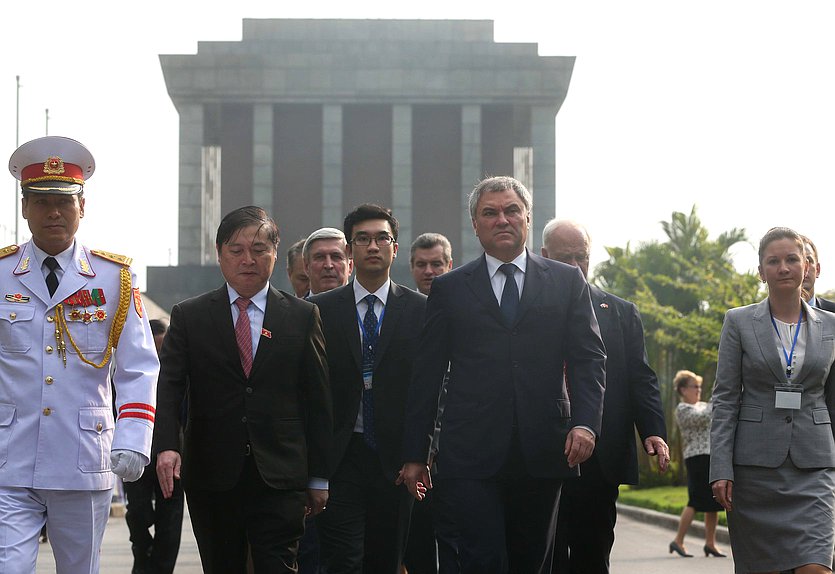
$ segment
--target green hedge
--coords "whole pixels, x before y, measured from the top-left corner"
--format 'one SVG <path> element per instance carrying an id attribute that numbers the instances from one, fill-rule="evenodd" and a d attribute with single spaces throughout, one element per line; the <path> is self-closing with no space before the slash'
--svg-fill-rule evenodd
<path id="1" fill-rule="evenodd" d="M 629 505 L 653 510 L 679 516 L 686 506 L 688 499 L 687 488 L 682 486 L 664 486 L 652 488 L 642 488 L 638 489 L 623 484 L 620 488 L 619 502 Z M 719 514 L 719 521 L 721 525 L 728 526 L 724 511 Z M 704 513 L 696 513 L 696 521 L 704 521 Z"/>

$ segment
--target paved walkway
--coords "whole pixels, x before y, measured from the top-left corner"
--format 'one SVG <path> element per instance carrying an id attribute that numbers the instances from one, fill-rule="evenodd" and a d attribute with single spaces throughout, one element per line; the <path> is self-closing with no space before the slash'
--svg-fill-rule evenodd
<path id="1" fill-rule="evenodd" d="M 101 574 L 129 574 L 133 564 L 133 559 L 127 524 L 123 516 L 111 516 L 106 530 L 102 547 L 101 568 Z M 202 572 L 196 541 L 193 535 L 189 516 L 186 509 L 186 514 L 184 519 L 181 546 L 175 570 L 176 574 L 198 574 Z M 36 574 L 47 574 L 55 572 L 55 564 L 50 545 L 45 543 L 41 548 L 37 563 Z"/>
<path id="2" fill-rule="evenodd" d="M 612 574 L 666 574 L 673 571 L 677 574 L 729 574 L 733 572 L 732 558 L 706 558 L 700 553 L 703 540 L 700 536 L 689 536 L 686 541 L 688 549 L 695 554 L 694 558 L 685 559 L 669 554 L 667 547 L 673 536 L 673 532 L 663 518 L 639 513 L 621 512 L 619 516 L 611 568 Z M 126 574 L 130 572 L 132 560 L 127 526 L 123 517 L 111 517 L 106 532 L 102 549 L 101 574 Z M 202 572 L 198 553 L 189 518 L 185 515 L 181 548 L 175 572 L 179 574 L 197 574 Z M 37 574 L 55 573 L 55 567 L 50 545 L 42 545 L 37 568 Z M 723 543 L 721 547 L 729 552 L 729 545 Z"/>

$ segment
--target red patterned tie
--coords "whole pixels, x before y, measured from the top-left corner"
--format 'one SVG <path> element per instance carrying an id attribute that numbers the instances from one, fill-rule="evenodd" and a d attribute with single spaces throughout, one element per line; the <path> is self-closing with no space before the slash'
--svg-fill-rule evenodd
<path id="1" fill-rule="evenodd" d="M 251 325 L 249 317 L 247 313 L 247 309 L 251 302 L 249 299 L 239 297 L 235 302 L 239 310 L 239 314 L 235 326 L 235 333 L 244 374 L 249 377 L 251 371 L 253 359 L 252 350 Z"/>

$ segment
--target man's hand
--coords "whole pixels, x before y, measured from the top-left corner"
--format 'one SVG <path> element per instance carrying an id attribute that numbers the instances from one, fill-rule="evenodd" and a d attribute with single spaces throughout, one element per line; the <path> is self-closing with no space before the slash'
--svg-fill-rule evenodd
<path id="1" fill-rule="evenodd" d="M 181 457 L 179 452 L 173 450 L 161 451 L 157 456 L 157 461 L 156 470 L 158 478 L 163 495 L 166 499 L 171 497 L 174 489 L 174 480 L 180 480 Z"/>
<path id="2" fill-rule="evenodd" d="M 329 495 L 329 491 L 326 489 L 321 489 L 307 488 L 307 504 L 305 508 L 305 515 L 310 515 L 314 516 L 325 510 Z"/>
<path id="3" fill-rule="evenodd" d="M 644 441 L 644 446 L 645 450 L 649 456 L 657 456 L 658 467 L 660 473 L 666 472 L 670 458 L 669 449 L 667 444 L 661 437 L 655 436 L 649 436 Z"/>
<path id="4" fill-rule="evenodd" d="M 405 483 L 410 493 L 420 502 L 426 495 L 427 490 L 432 488 L 431 477 L 428 465 L 417 463 L 405 463 L 401 469 L 395 482 L 396 486 Z"/>
<path id="5" fill-rule="evenodd" d="M 574 427 L 569 432 L 566 440 L 564 453 L 567 458 L 568 466 L 572 468 L 588 459 L 591 455 L 594 449 L 596 440 L 593 432 L 587 429 L 578 427 Z"/>
<path id="6" fill-rule="evenodd" d="M 110 455 L 111 467 L 112 472 L 127 482 L 133 482 L 137 480 L 142 476 L 147 459 L 143 461 L 143 457 L 140 453 L 129 450 L 116 449 L 112 451 Z"/>
<path id="7" fill-rule="evenodd" d="M 725 480 L 717 480 L 711 485 L 715 500 L 728 512 L 732 511 L 732 501 L 733 481 Z"/>

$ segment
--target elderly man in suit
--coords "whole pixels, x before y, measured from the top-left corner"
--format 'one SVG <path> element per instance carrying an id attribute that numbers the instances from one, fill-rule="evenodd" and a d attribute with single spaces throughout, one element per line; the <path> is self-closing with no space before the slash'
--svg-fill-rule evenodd
<path id="1" fill-rule="evenodd" d="M 310 290 L 307 294 L 308 297 L 346 285 L 350 278 L 353 267 L 353 262 L 348 255 L 346 237 L 340 229 L 328 227 L 318 229 L 310 234 L 304 242 L 302 252 L 305 272 L 309 279 Z"/>
<path id="2" fill-rule="evenodd" d="M 395 574 L 399 572 L 408 530 L 412 499 L 404 486 L 394 485 L 400 466 L 400 449 L 407 392 L 414 362 L 417 340 L 424 314 L 426 297 L 397 284 L 390 279 L 390 269 L 397 252 L 398 222 L 389 209 L 366 203 L 356 208 L 346 216 L 343 227 L 356 275 L 353 282 L 310 299 L 320 308 L 326 340 L 334 407 L 334 442 L 330 454 L 330 463 L 334 471 L 330 484 L 330 498 L 327 509 L 318 519 L 322 561 L 329 574 L 372 572 L 376 574 Z"/>
<path id="3" fill-rule="evenodd" d="M 807 273 L 802 284 L 804 292 L 804 297 L 810 305 L 831 312 L 835 312 L 835 302 L 816 296 L 815 291 L 815 287 L 816 279 L 820 276 L 821 268 L 819 261 L 817 248 L 813 241 L 805 235 L 801 235 L 804 245 L 805 256 L 809 266 Z"/>
<path id="4" fill-rule="evenodd" d="M 174 480 L 180 478 L 182 461 L 182 481 L 205 573 L 244 573 L 248 544 L 256 572 L 295 572 L 297 548 L 306 512 L 317 514 L 326 505 L 329 468 L 326 459 L 332 435 L 332 415 L 324 343 L 318 310 L 310 303 L 275 289 L 269 284 L 279 240 L 277 224 L 259 207 L 243 207 L 226 214 L 217 230 L 216 247 L 221 270 L 226 282 L 221 288 L 175 305 L 161 353 L 157 419 L 158 473 L 164 496 L 171 496 Z M 184 396 L 189 400 L 182 457 L 179 451 L 179 415 Z"/>
<path id="5" fill-rule="evenodd" d="M 669 450 L 665 441 L 666 430 L 657 376 L 647 362 L 641 318 L 635 305 L 591 285 L 591 298 L 607 353 L 606 372 L 606 385 L 601 436 L 591 457 L 580 465 L 580 477 L 567 480 L 563 486 L 560 502 L 553 573 L 609 574 L 609 554 L 613 544 L 619 484 L 638 484 L 638 468 L 634 429 L 638 430 L 647 454 L 658 457 L 659 470 L 665 471 L 669 461 Z M 542 256 L 577 267 L 588 277 L 590 253 L 590 237 L 584 228 L 570 221 L 550 220 L 543 230 Z"/>
<path id="6" fill-rule="evenodd" d="M 417 498 L 431 485 L 427 461 L 440 388 L 448 365 L 450 371 L 438 453 L 436 488 L 446 490 L 460 533 L 459 548 L 462 572 L 484 574 L 509 572 L 544 573 L 550 571 L 558 501 L 562 480 L 578 473 L 577 465 L 590 457 L 600 430 L 603 403 L 605 354 L 586 281 L 578 269 L 533 254 L 525 249 L 531 218 L 531 193 L 518 181 L 509 177 L 493 177 L 480 182 L 470 195 L 469 204 L 474 230 L 486 253 L 482 257 L 434 279 L 410 389 L 404 440 L 402 478 Z M 564 372 L 571 386 L 569 395 Z"/>

